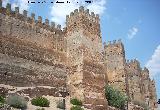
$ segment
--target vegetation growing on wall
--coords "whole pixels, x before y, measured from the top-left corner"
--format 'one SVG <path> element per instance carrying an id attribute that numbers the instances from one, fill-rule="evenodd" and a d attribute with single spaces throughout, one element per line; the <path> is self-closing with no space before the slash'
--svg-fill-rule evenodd
<path id="1" fill-rule="evenodd" d="M 128 99 L 127 96 L 122 93 L 116 89 L 108 85 L 105 87 L 105 94 L 108 101 L 108 105 L 111 106 L 121 109 L 124 109 L 125 108 L 125 104 L 126 104 Z"/>
<path id="2" fill-rule="evenodd" d="M 74 98 L 70 100 L 70 103 L 73 104 L 73 105 L 70 110 L 84 110 L 82 107 L 82 101 L 75 98 Z"/>
<path id="3" fill-rule="evenodd" d="M 47 98 L 41 97 L 35 97 L 37 98 L 33 98 L 31 101 L 32 105 L 43 107 L 49 107 L 50 102 L 49 101 Z"/>
<path id="4" fill-rule="evenodd" d="M 0 96 L 0 103 L 5 103 L 5 98 L 2 96 Z"/>
<path id="5" fill-rule="evenodd" d="M 12 107 L 24 110 L 25 109 L 27 108 L 27 103 L 25 99 L 26 98 L 21 97 L 23 96 L 15 95 L 11 95 L 7 98 L 6 103 Z"/>

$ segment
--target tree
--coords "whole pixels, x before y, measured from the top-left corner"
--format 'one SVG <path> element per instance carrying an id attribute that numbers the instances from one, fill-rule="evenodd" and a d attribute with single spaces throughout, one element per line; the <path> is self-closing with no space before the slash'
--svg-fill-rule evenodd
<path id="1" fill-rule="evenodd" d="M 108 101 L 109 106 L 112 106 L 120 109 L 124 109 L 125 107 L 125 105 L 128 99 L 128 97 L 119 91 L 108 85 L 105 87 L 105 94 Z"/>

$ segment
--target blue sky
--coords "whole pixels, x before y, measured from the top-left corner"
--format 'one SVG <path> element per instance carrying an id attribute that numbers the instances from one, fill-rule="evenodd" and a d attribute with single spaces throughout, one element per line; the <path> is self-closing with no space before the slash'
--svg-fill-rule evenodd
<path id="1" fill-rule="evenodd" d="M 55 21 L 63 26 L 65 26 L 65 20 L 66 14 L 68 14 L 76 8 L 77 8 L 81 5 L 83 5 L 96 13 L 100 14 L 101 18 L 101 25 L 103 42 L 106 41 L 106 42 L 111 40 L 122 39 L 123 42 L 125 46 L 126 58 L 128 59 L 132 59 L 137 58 L 140 62 L 142 67 L 147 66 L 151 72 L 150 76 L 155 79 L 156 83 L 157 93 L 159 99 L 160 97 L 160 11 L 160 0 L 93 0 L 93 4 L 84 4 L 84 0 L 68 0 L 74 3 L 66 4 L 58 4 L 54 3 L 54 4 L 49 3 L 51 0 L 46 0 L 47 3 L 44 4 L 28 4 L 27 2 L 28 0 L 5 0 L 4 1 L 3 5 L 6 5 L 6 2 L 11 2 L 12 6 L 12 7 L 19 6 L 21 10 L 20 11 L 24 9 L 28 10 L 29 14 L 33 11 L 36 15 L 42 16 L 43 20 L 47 18 L 51 21 Z M 79 1 L 79 4 L 75 4 L 75 1 Z M 28 1 L 38 1 L 36 0 L 30 0 Z M 38 0 L 40 1 L 45 1 L 43 0 Z M 65 0 L 60 0 L 63 1 L 67 1 Z M 55 0 L 52 0 L 53 1 L 55 2 Z"/>
<path id="2" fill-rule="evenodd" d="M 112 40 L 121 38 L 125 46 L 126 58 L 129 59 L 137 58 L 140 62 L 142 67 L 147 66 L 150 70 L 152 72 L 151 77 L 155 79 L 156 83 L 157 93 L 159 99 L 160 97 L 160 20 L 160 0 L 108 0 L 107 6 L 106 10 L 101 19 L 103 40 L 104 41 Z"/>

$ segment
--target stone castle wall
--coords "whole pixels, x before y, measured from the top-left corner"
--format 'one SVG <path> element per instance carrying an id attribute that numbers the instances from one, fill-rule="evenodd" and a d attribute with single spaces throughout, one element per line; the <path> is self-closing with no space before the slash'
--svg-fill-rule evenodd
<path id="1" fill-rule="evenodd" d="M 122 40 L 118 40 L 118 41 L 109 42 L 106 44 L 104 44 L 104 61 L 105 67 L 107 71 L 106 73 L 107 73 L 106 75 L 108 76 L 108 80 L 109 84 L 114 86 L 115 88 L 120 90 L 121 91 L 126 92 L 126 78 L 125 61 L 125 54 L 124 47 L 121 41 Z"/>
<path id="2" fill-rule="evenodd" d="M 129 98 L 131 102 L 135 102 L 134 101 L 141 103 L 144 103 L 150 107 L 150 109 L 153 109 L 157 107 L 156 100 L 157 100 L 156 97 L 155 84 L 153 80 L 152 82 L 150 78 L 149 77 L 149 70 L 146 68 L 142 69 L 138 60 L 134 59 L 135 60 L 126 60 L 125 55 L 125 53 L 123 45 L 120 41 L 115 41 L 111 42 L 108 42 L 108 43 L 104 45 L 104 63 L 107 71 L 108 81 L 109 85 L 111 85 L 120 90 L 124 92 Z M 132 109 L 135 109 L 133 108 L 137 106 L 132 106 Z"/>
<path id="3" fill-rule="evenodd" d="M 19 93 L 31 98 L 37 96 L 48 96 L 59 97 L 59 88 L 67 86 L 71 98 L 77 97 L 77 98 L 82 100 L 85 108 L 96 110 L 107 110 L 108 106 L 107 101 L 105 98 L 104 89 L 105 84 L 109 84 L 122 91 L 133 101 L 133 100 L 144 102 L 152 108 L 156 107 L 156 97 L 155 82 L 150 80 L 149 75 L 149 71 L 145 68 L 142 70 L 138 61 L 135 60 L 128 62 L 125 57 L 125 52 L 123 44 L 120 40 L 111 42 L 104 45 L 104 51 L 102 47 L 102 40 L 99 19 L 99 15 L 95 15 L 92 11 L 90 15 L 88 8 L 86 11 L 83 6 L 66 16 L 66 27 L 62 30 L 60 25 L 55 26 L 54 21 L 49 24 L 49 20 L 47 18 L 43 24 L 42 21 L 42 17 L 38 16 L 38 20 L 35 20 L 35 14 L 31 13 L 31 17 L 27 17 L 27 11 L 23 10 L 23 14 L 19 14 L 19 9 L 17 6 L 13 12 L 11 9 L 11 5 L 8 3 L 6 8 L 2 7 L 2 1 L 0 0 L 0 90 L 3 90 L 0 94 L 13 93 Z M 136 105 L 131 107 L 137 110 Z M 115 109 L 109 106 L 109 110 Z"/>
<path id="4" fill-rule="evenodd" d="M 105 80 L 105 71 L 102 62 L 103 57 L 102 54 L 102 45 L 100 31 L 99 18 L 97 14 L 95 17 L 94 13 L 89 14 L 89 10 L 84 10 L 84 7 L 80 7 L 79 10 L 77 9 L 73 12 L 71 12 L 70 16 L 67 16 L 67 22 L 66 26 L 67 33 L 66 31 L 67 51 L 67 56 L 69 65 L 73 67 L 72 74 L 69 74 L 68 78 L 68 82 L 71 89 L 70 88 L 71 97 L 76 97 L 82 100 L 84 103 L 85 108 L 89 109 L 98 110 L 102 110 L 107 109 L 107 101 L 105 98 L 104 92 Z"/>
<path id="5" fill-rule="evenodd" d="M 76 49 L 84 52 L 84 57 L 87 57 L 93 60 L 98 60 L 102 59 L 102 57 L 99 53 L 103 52 L 102 51 L 102 41 L 100 29 L 99 16 L 100 15 L 95 15 L 92 11 L 90 15 L 89 12 L 89 10 L 84 10 L 84 7 L 80 7 L 78 11 L 78 9 L 75 9 L 75 11 L 70 13 L 70 17 L 68 14 L 66 17 L 66 32 L 67 52 L 69 56 L 73 56 L 72 53 L 76 56 L 76 53 L 78 54 L 78 52 L 75 52 Z"/>
<path id="6" fill-rule="evenodd" d="M 142 78 L 140 65 L 138 61 L 136 60 L 131 60 L 130 62 L 128 61 L 126 65 L 128 77 L 129 91 L 129 93 L 131 100 L 134 100 L 142 102 L 143 101 L 142 92 L 142 87 L 141 83 L 142 85 L 141 81 L 142 82 L 141 78 Z"/>
<path id="7" fill-rule="evenodd" d="M 87 60 L 84 60 L 83 71 L 83 81 L 82 83 L 85 89 L 84 90 L 84 102 L 86 107 L 95 109 L 96 110 L 103 110 L 107 108 L 107 100 L 105 99 L 104 88 L 106 83 L 105 78 L 105 69 L 103 65 L 91 62 Z"/>
<path id="8" fill-rule="evenodd" d="M 26 97 L 32 98 L 36 96 L 48 95 L 56 97 L 60 97 L 59 90 L 61 87 L 65 87 L 66 83 L 67 72 L 67 68 L 66 64 L 67 60 L 65 53 L 65 49 L 64 34 L 59 25 L 55 28 L 55 23 L 50 23 L 53 25 L 49 27 L 49 21 L 47 20 L 43 24 L 41 17 L 38 17 L 38 21 L 34 19 L 34 13 L 31 17 L 27 17 L 27 11 L 24 11 L 23 14 L 19 14 L 19 8 L 17 8 L 13 12 L 9 3 L 6 8 L 0 7 L 0 86 L 2 90 L 8 93 L 14 93 L 25 94 Z"/>
<path id="9" fill-rule="evenodd" d="M 96 29 L 95 27 L 96 32 L 90 30 L 88 34 L 86 30 L 79 31 L 79 36 L 73 34 L 76 30 L 71 30 L 73 28 L 70 21 L 72 16 L 69 18 L 67 26 L 64 30 L 61 30 L 59 25 L 55 28 L 55 23 L 51 23 L 50 27 L 49 22 L 46 18 L 45 23 L 42 23 L 42 19 L 39 15 L 38 20 L 35 20 L 35 15 L 31 13 L 31 17 L 27 17 L 27 11 L 23 10 L 23 15 L 19 13 L 19 9 L 17 6 L 13 12 L 11 9 L 11 5 L 8 3 L 6 8 L 0 7 L 0 71 L 1 79 L 0 84 L 2 90 L 7 92 L 7 94 L 12 93 L 17 93 L 23 95 L 26 97 L 32 98 L 36 96 L 45 96 L 47 95 L 55 97 L 60 97 L 59 89 L 67 84 L 71 98 L 78 97 L 80 99 L 84 98 L 84 107 L 92 109 L 107 109 L 107 101 L 104 96 L 105 76 L 104 72 L 101 66 L 104 65 L 97 66 L 92 64 L 94 60 L 98 61 L 103 58 L 100 53 L 102 50 L 100 31 L 99 18 L 97 14 L 95 17 L 94 13 L 87 15 L 90 17 L 85 20 L 93 21 L 87 24 L 89 26 L 97 24 Z M 89 29 L 88 27 L 84 27 L 84 23 L 88 21 L 81 21 L 82 19 L 77 22 L 77 27 Z M 85 17 L 83 7 L 80 7 L 79 12 L 83 15 L 80 17 Z M 84 58 L 89 58 L 90 54 L 93 57 L 89 60 L 90 64 L 84 61 Z M 91 86 L 91 82 L 86 81 L 92 81 L 93 78 L 95 80 Z M 72 31 L 72 36 L 69 35 Z M 81 23 L 83 26 L 81 27 Z"/>
<path id="10" fill-rule="evenodd" d="M 38 46 L 40 46 L 49 49 L 53 49 L 61 51 L 65 51 L 66 44 L 64 40 L 64 31 L 61 30 L 61 26 L 59 25 L 58 24 L 56 28 L 54 22 L 51 22 L 51 27 L 49 24 L 49 20 L 47 19 L 46 18 L 45 23 L 42 23 L 42 17 L 40 16 L 38 16 L 38 20 L 35 20 L 35 15 L 33 12 L 30 18 L 27 15 L 27 11 L 24 10 L 22 15 L 19 13 L 19 9 L 17 6 L 14 11 L 11 10 L 11 6 L 9 3 L 6 8 L 3 8 L 3 6 L 0 10 L 0 28 L 2 35 L 12 37 L 25 41 L 33 43 Z"/>
<path id="11" fill-rule="evenodd" d="M 65 58 L 62 53 L 57 53 L 53 51 L 48 51 L 42 48 L 36 48 L 34 45 L 33 47 L 25 45 L 25 43 L 19 41 L 17 44 L 18 40 L 14 39 L 7 39 L 7 37 L 2 38 L 2 35 L 1 37 L 0 56 L 0 83 L 3 84 L 18 87 L 31 87 L 44 86 L 54 88 L 55 94 L 58 90 L 57 86 L 58 87 L 61 87 L 65 85 L 66 81 L 66 68 L 68 68 L 64 65 L 65 63 Z M 16 40 L 16 42 L 13 41 Z M 54 93 L 53 90 L 52 93 Z"/>

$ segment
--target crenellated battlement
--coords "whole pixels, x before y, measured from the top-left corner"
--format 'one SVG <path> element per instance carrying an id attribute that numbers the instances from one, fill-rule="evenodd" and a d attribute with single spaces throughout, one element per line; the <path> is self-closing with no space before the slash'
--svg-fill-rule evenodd
<path id="1" fill-rule="evenodd" d="M 114 46 L 118 44 L 121 44 L 122 46 L 122 42 L 120 38 L 119 40 L 108 41 L 107 44 L 105 41 L 104 46 L 104 47 L 109 46 Z"/>
<path id="2" fill-rule="evenodd" d="M 47 19 L 43 20 L 41 16 L 38 16 L 38 19 L 35 19 L 35 13 L 31 13 L 30 17 L 29 15 L 28 17 L 28 11 L 24 9 L 22 13 L 19 12 L 19 7 L 15 7 L 14 11 L 13 9 L 12 11 L 11 4 L 7 3 L 6 7 L 2 7 L 2 0 L 0 0 L 0 20 L 2 20 L 1 24 L 0 25 L 1 34 L 5 36 L 10 36 L 19 38 L 33 43 L 37 44 L 37 46 L 41 46 L 45 48 L 58 50 L 60 51 L 64 51 L 64 53 L 66 49 L 64 35 L 65 37 L 65 30 L 63 30 L 61 29 L 61 25 L 54 23 L 56 22 L 51 22 Z"/>
<path id="3" fill-rule="evenodd" d="M 136 62 L 136 59 L 132 59 L 130 60 L 126 60 L 127 65 L 128 64 Z"/>
<path id="4" fill-rule="evenodd" d="M 151 81 L 152 86 L 155 87 L 155 80 L 153 78 Z"/>
<path id="5" fill-rule="evenodd" d="M 143 77 L 142 78 L 146 80 L 150 79 L 149 78 L 149 72 L 148 68 L 144 67 L 144 69 L 142 69 L 142 75 Z"/>
<path id="6" fill-rule="evenodd" d="M 80 6 L 79 9 L 75 9 L 74 11 L 69 14 L 71 15 L 66 15 L 66 26 L 70 25 L 70 24 L 75 22 L 79 19 L 83 20 L 87 19 L 92 22 L 99 23 L 99 15 L 94 13 L 95 12 L 91 12 L 90 14 L 89 9 L 87 9 L 85 10 L 83 6 Z"/>
<path id="7" fill-rule="evenodd" d="M 126 63 L 128 65 L 132 65 L 141 67 L 140 66 L 140 62 L 136 59 L 130 59 L 132 60 L 127 60 Z"/>
<path id="8" fill-rule="evenodd" d="M 78 8 L 80 9 L 76 9 L 68 15 L 66 17 L 66 21 L 67 35 L 70 36 L 70 34 L 71 34 L 78 31 L 80 32 L 80 31 L 92 41 L 96 43 L 101 43 L 102 41 L 101 36 L 99 15 L 94 13 L 94 12 L 89 13 L 89 9 L 86 9 L 86 11 L 82 5 L 81 7 Z"/>
<path id="9" fill-rule="evenodd" d="M 131 77 L 135 75 L 139 78 L 140 77 L 143 75 L 142 69 L 140 65 L 140 63 L 137 59 L 133 59 L 131 60 L 127 60 L 126 63 L 126 68 L 128 72 L 128 73 L 130 76 Z"/>
<path id="10" fill-rule="evenodd" d="M 144 67 L 144 69 L 142 71 L 149 73 L 149 72 L 148 68 Z"/>
<path id="11" fill-rule="evenodd" d="M 41 22 L 43 21 L 42 17 L 40 16 L 39 15 L 37 21 L 35 18 L 35 14 L 33 13 L 31 13 L 31 16 L 28 16 L 28 12 L 25 10 L 23 10 L 23 14 L 19 13 L 19 7 L 15 7 L 15 10 L 11 10 L 11 4 L 7 3 L 6 7 L 2 7 L 2 1 L 0 0 L 0 13 L 4 15 L 12 17 L 16 19 L 19 19 L 20 21 L 24 21 L 32 25 L 34 25 L 42 28 L 47 29 L 51 31 L 55 31 L 59 30 L 57 31 L 62 31 L 61 26 L 62 25 L 57 24 L 57 26 L 55 22 L 51 22 L 51 24 L 48 19 L 43 20 L 45 21 L 46 22 Z"/>
<path id="12" fill-rule="evenodd" d="M 106 43 L 104 43 L 104 48 L 106 55 L 116 55 L 125 57 L 124 45 L 123 44 L 121 40 L 121 39 L 117 40 L 109 41 Z"/>
<path id="13" fill-rule="evenodd" d="M 76 9 L 68 15 L 66 17 L 66 30 L 67 47 L 69 47 L 68 50 L 69 53 L 75 55 L 77 48 L 79 48 L 83 47 L 84 51 L 84 56 L 89 58 L 93 60 L 100 61 L 102 58 L 101 52 L 102 48 L 102 39 L 101 35 L 99 19 L 99 15 L 95 15 L 94 12 L 89 13 L 89 9 L 87 9 L 85 10 L 83 6 L 80 6 L 79 9 Z M 77 58 L 77 55 L 74 57 Z M 72 49 L 73 51 L 73 52 L 71 51 Z"/>

